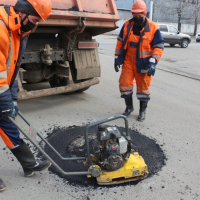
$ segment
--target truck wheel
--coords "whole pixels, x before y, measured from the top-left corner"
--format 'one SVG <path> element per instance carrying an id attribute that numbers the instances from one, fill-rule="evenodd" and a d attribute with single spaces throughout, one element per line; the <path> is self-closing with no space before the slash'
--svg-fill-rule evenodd
<path id="1" fill-rule="evenodd" d="M 170 46 L 173 47 L 175 46 L 175 44 L 171 44 L 170 42 Z"/>
<path id="2" fill-rule="evenodd" d="M 187 39 L 183 39 L 181 43 L 181 47 L 183 48 L 187 48 L 189 43 Z"/>
<path id="3" fill-rule="evenodd" d="M 55 75 L 54 76 L 49 82 L 52 88 L 56 87 L 67 86 L 67 79 L 66 78 L 58 77 Z"/>
<path id="4" fill-rule="evenodd" d="M 67 86 L 67 80 L 66 78 L 58 77 L 55 75 L 54 76 L 49 82 L 52 88 L 57 87 Z M 70 69 L 72 77 L 73 82 L 75 83 L 79 83 L 83 81 L 87 81 L 85 80 L 78 80 L 76 79 L 77 73 L 76 69 L 73 62 L 70 62 Z M 82 92 L 90 88 L 91 87 L 87 87 L 76 91 L 74 92 Z M 73 92 L 68 92 L 71 93 L 75 93 Z"/>
<path id="5" fill-rule="evenodd" d="M 67 79 L 62 77 L 57 77 L 55 74 L 54 76 L 49 82 L 52 88 L 53 87 L 58 87 L 67 86 Z M 70 66 L 71 76 L 72 74 L 72 79 L 74 83 L 77 83 L 82 82 L 76 79 L 77 74 L 76 69 L 73 62 L 69 62 Z"/>
<path id="6" fill-rule="evenodd" d="M 91 87 L 87 87 L 76 91 L 78 93 L 84 92 L 85 91 Z"/>

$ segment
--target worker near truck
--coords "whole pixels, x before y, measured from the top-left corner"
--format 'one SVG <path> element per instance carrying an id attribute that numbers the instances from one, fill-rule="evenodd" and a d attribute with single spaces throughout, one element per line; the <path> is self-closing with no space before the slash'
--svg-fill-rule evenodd
<path id="1" fill-rule="evenodd" d="M 133 104 L 132 96 L 133 92 L 133 83 L 134 79 L 136 80 L 137 90 L 136 96 L 140 102 L 140 108 L 139 112 L 138 121 L 144 121 L 146 112 L 147 105 L 150 99 L 150 93 L 149 88 L 151 83 L 152 77 L 155 73 L 156 67 L 163 53 L 164 49 L 164 41 L 162 37 L 159 29 L 157 25 L 152 21 L 146 17 L 147 13 L 147 8 L 145 3 L 141 0 L 138 0 L 133 3 L 132 9 L 131 9 L 133 18 L 125 22 L 122 28 L 118 37 L 115 54 L 115 59 L 114 68 L 117 73 L 121 64 L 122 66 L 122 70 L 119 82 L 121 97 L 125 99 L 126 108 L 124 114 L 122 115 L 129 116 L 134 109 Z"/>
<path id="2" fill-rule="evenodd" d="M 17 128 L 8 120 L 8 116 L 14 119 L 17 115 L 18 111 L 17 98 L 17 85 L 16 78 L 26 46 L 28 35 L 34 28 L 40 20 L 46 20 L 50 14 L 51 10 L 51 4 L 50 0 L 18 0 L 15 6 L 8 6 L 0 7 L 0 76 L 0 135 L 7 146 L 20 163 L 23 169 L 25 176 L 29 177 L 33 175 L 35 171 L 41 171 L 47 169 L 51 164 L 48 160 L 40 161 L 36 159 L 31 151 L 25 142 L 20 138 L 20 134 Z M 0 192 L 6 189 L 4 182 L 0 178 Z"/>

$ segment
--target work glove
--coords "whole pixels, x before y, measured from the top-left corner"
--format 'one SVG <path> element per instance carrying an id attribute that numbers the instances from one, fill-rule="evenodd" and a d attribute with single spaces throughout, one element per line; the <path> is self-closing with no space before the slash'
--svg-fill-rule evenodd
<path id="1" fill-rule="evenodd" d="M 119 72 L 120 65 L 116 64 L 116 63 L 118 56 L 115 56 L 114 67 L 116 72 Z"/>
<path id="2" fill-rule="evenodd" d="M 15 118 L 17 116 L 19 111 L 19 107 L 17 103 L 17 101 L 13 100 L 13 103 L 15 111 Z"/>
<path id="3" fill-rule="evenodd" d="M 151 76 L 154 76 L 157 63 L 155 58 L 150 58 L 148 66 L 148 71 L 147 75 L 149 76 L 153 75 Z"/>
<path id="4" fill-rule="evenodd" d="M 8 118 L 6 117 L 10 117 L 14 119 L 15 121 L 15 117 L 16 115 L 14 106 L 13 105 L 12 109 L 4 111 L 2 111 L 3 117 Z"/>

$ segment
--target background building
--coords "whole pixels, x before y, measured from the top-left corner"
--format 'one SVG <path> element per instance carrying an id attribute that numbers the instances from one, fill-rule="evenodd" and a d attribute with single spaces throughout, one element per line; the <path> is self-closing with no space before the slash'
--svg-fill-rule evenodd
<path id="1" fill-rule="evenodd" d="M 176 27 L 178 27 L 178 20 L 179 22 L 176 6 L 182 1 L 182 4 L 180 4 L 180 8 L 183 10 L 181 14 L 182 14 L 181 19 L 181 32 L 187 33 L 192 35 L 194 32 L 195 17 L 194 14 L 195 7 L 198 0 L 157 0 L 153 0 L 154 4 L 153 15 L 153 21 L 159 23 L 172 24 Z M 115 0 L 116 5 L 120 16 L 119 27 L 118 29 L 112 32 L 118 34 L 125 21 L 131 18 L 132 18 L 131 9 L 134 0 Z M 150 1 L 152 0 L 143 0 L 146 2 L 147 6 L 147 17 L 149 17 L 150 7 Z M 199 14 L 198 21 L 197 32 L 200 32 L 200 12 Z M 200 0 L 199 0 L 199 4 L 200 4 Z"/>

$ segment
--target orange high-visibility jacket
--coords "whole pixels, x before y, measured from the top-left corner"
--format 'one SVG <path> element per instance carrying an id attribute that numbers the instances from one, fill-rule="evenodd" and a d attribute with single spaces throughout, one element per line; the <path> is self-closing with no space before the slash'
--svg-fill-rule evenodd
<path id="1" fill-rule="evenodd" d="M 28 34 L 21 34 L 20 28 L 21 26 L 19 16 L 14 10 L 13 6 L 7 6 L 3 7 L 0 7 L 0 63 L 0 111 L 8 110 L 12 108 L 13 104 L 13 100 L 17 100 L 17 85 L 15 80 L 20 66 L 21 60 L 25 50 L 26 46 L 27 37 L 24 36 Z"/>
<path id="2" fill-rule="evenodd" d="M 132 42 L 128 43 L 128 38 L 134 24 L 134 20 L 133 19 L 127 20 L 122 28 L 118 37 L 115 54 L 116 58 L 116 64 L 121 65 L 123 64 L 126 55 L 127 45 L 138 48 L 137 49 L 136 62 L 137 69 L 137 73 L 146 73 L 148 68 L 149 59 L 154 57 L 157 61 L 157 64 L 163 53 L 164 49 L 164 41 L 157 25 L 152 21 L 147 18 L 146 24 L 145 26 L 141 31 L 140 38 L 138 43 Z"/>

